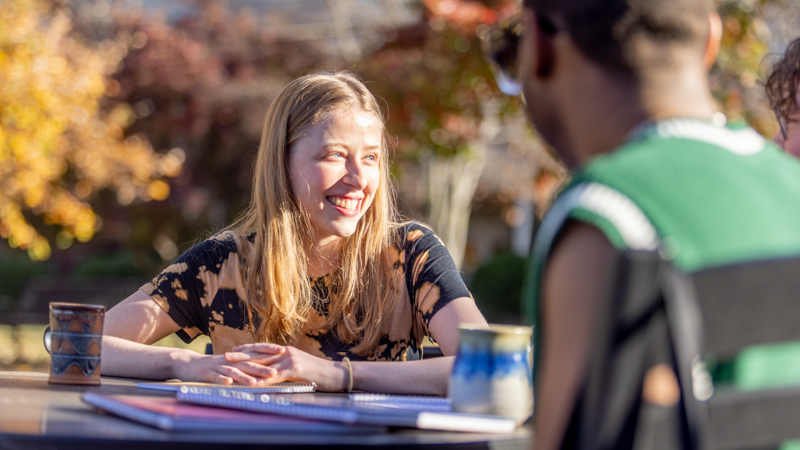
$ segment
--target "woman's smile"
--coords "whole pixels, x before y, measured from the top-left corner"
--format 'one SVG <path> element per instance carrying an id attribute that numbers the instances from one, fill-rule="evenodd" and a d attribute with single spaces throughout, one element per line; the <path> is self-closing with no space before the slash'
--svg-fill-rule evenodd
<path id="1" fill-rule="evenodd" d="M 358 214 L 358 212 L 360 205 L 361 199 L 333 196 L 329 196 L 325 198 L 327 198 L 329 202 L 336 206 L 339 211 L 346 215 L 354 216 Z"/>

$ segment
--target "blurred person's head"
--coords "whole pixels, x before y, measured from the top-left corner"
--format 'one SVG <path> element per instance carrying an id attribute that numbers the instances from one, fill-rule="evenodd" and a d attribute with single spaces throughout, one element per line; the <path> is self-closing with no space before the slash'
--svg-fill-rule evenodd
<path id="1" fill-rule="evenodd" d="M 769 103 L 779 122 L 780 127 L 773 140 L 789 154 L 800 157 L 800 38 L 797 38 L 788 45 L 786 50 L 780 59 L 771 69 L 765 83 L 765 88 Z"/>
<path id="2" fill-rule="evenodd" d="M 678 116 L 698 116 L 690 108 L 701 100 L 704 110 L 713 105 L 707 84 L 707 71 L 716 56 L 721 28 L 719 17 L 714 13 L 713 0 L 525 0 L 525 27 L 520 48 L 519 78 L 531 119 L 539 132 L 560 154 L 568 165 L 576 165 L 586 158 L 575 148 L 579 146 L 576 138 L 587 125 L 576 126 L 571 123 L 587 112 L 603 119 L 613 119 L 615 114 L 629 114 L 629 121 L 637 121 L 636 117 L 656 119 Z"/>
<path id="3" fill-rule="evenodd" d="M 381 253 L 389 243 L 391 227 L 396 217 L 389 178 L 389 162 L 384 118 L 376 100 L 357 76 L 348 72 L 310 74 L 291 81 L 273 101 L 267 113 L 254 170 L 250 207 L 233 228 L 241 236 L 255 236 L 253 251 L 244 256 L 248 282 L 248 311 L 252 320 L 253 309 L 262 320 L 254 330 L 266 342 L 286 343 L 295 334 L 307 316 L 306 311 L 310 306 L 305 299 L 313 298 L 308 275 L 316 266 L 332 267 L 339 283 L 337 297 L 340 301 L 330 303 L 327 326 L 335 328 L 344 341 L 361 343 L 354 352 L 375 347 L 380 337 L 376 328 L 388 289 L 384 289 L 389 271 L 382 263 Z"/>

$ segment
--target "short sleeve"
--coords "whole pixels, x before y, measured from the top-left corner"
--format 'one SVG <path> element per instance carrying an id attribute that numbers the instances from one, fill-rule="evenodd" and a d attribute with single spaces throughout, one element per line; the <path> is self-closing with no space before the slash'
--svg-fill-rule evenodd
<path id="1" fill-rule="evenodd" d="M 140 288 L 152 298 L 182 329 L 175 333 L 185 342 L 190 342 L 201 334 L 209 334 L 208 310 L 212 299 L 216 294 L 216 288 L 204 274 L 220 267 L 231 254 L 236 252 L 236 246 L 233 239 L 223 239 L 211 238 L 189 249 L 151 281 Z"/>
<path id="2" fill-rule="evenodd" d="M 409 295 L 417 317 L 424 326 L 423 334 L 430 336 L 428 331 L 430 320 L 440 309 L 453 300 L 463 297 L 472 298 L 450 254 L 438 236 L 429 228 L 419 223 L 413 222 L 406 226 L 405 247 L 405 272 Z"/>

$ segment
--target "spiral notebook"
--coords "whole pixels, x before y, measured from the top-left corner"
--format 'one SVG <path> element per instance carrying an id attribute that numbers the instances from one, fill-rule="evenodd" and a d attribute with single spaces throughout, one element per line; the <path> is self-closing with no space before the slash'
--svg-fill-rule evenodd
<path id="1" fill-rule="evenodd" d="M 370 426 L 352 426 L 340 423 L 317 421 L 292 417 L 271 415 L 179 403 L 175 398 L 133 396 L 123 395 L 111 396 L 87 391 L 82 398 L 84 402 L 111 414 L 136 422 L 170 431 L 194 431 L 237 432 L 241 431 L 258 432 L 276 432 L 291 433 L 296 432 L 353 433 L 381 433 L 385 428 Z"/>
<path id="2" fill-rule="evenodd" d="M 451 403 L 448 398 L 430 396 L 414 395 L 400 395 L 369 393 L 353 393 L 348 397 L 357 404 L 365 404 L 381 406 L 385 407 L 412 410 L 433 411 L 448 412 L 452 411 Z"/>
<path id="3" fill-rule="evenodd" d="M 304 382 L 284 382 L 265 385 L 258 385 L 254 386 L 242 384 L 234 384 L 230 385 L 192 382 L 170 381 L 164 382 L 142 383 L 137 383 L 137 387 L 140 389 L 173 392 L 178 392 L 181 387 L 220 388 L 249 392 L 255 394 L 267 394 L 312 393 L 316 391 L 316 384 L 312 382 L 308 383 Z"/>
<path id="4" fill-rule="evenodd" d="M 502 417 L 466 414 L 449 412 L 400 409 L 356 402 L 347 397 L 333 396 L 325 396 L 317 394 L 301 394 L 293 396 L 261 394 L 257 394 L 229 389 L 212 389 L 196 387 L 184 387 L 176 394 L 179 401 L 196 404 L 301 418 L 361 425 L 371 425 L 453 431 L 493 433 L 509 433 L 514 431 L 516 424 L 514 420 Z"/>

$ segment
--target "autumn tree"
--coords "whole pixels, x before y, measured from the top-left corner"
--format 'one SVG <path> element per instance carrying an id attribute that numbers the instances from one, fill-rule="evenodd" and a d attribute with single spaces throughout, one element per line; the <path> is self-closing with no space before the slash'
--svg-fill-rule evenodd
<path id="1" fill-rule="evenodd" d="M 155 251 L 156 266 L 177 256 L 179 252 L 198 240 L 230 223 L 246 206 L 250 197 L 251 169 L 259 143 L 266 110 L 274 97 L 291 79 L 319 68 L 335 68 L 343 65 L 340 57 L 327 55 L 316 41 L 298 40 L 294 35 L 275 32 L 282 24 L 276 13 L 270 18 L 257 11 L 228 9 L 220 2 L 188 1 L 182 3 L 186 14 L 168 21 L 165 14 L 147 14 L 139 10 L 111 9 L 105 16 L 77 11 L 76 21 L 82 33 L 100 40 L 122 34 L 131 36 L 131 48 L 111 81 L 116 88 L 115 96 L 106 102 L 131 111 L 137 120 L 127 131 L 144 135 L 158 148 L 170 149 L 184 160 L 183 171 L 170 182 L 171 196 L 166 201 L 148 205 L 133 204 L 124 206 L 108 201 L 101 206 L 106 215 L 104 235 L 107 239 L 122 242 L 139 254 Z"/>
<path id="2" fill-rule="evenodd" d="M 101 102 L 109 88 L 109 76 L 125 56 L 129 42 L 126 36 L 92 46 L 71 33 L 72 23 L 68 10 L 42 0 L 6 0 L 0 10 L 0 102 L 0 234 L 11 246 L 27 250 L 31 260 L 45 260 L 52 254 L 49 240 L 32 223 L 32 217 L 40 217 L 43 224 L 59 227 L 57 242 L 66 248 L 75 240 L 85 242 L 95 234 L 102 222 L 89 204 L 100 189 L 108 188 L 115 192 L 120 202 L 129 203 L 134 200 L 163 200 L 169 195 L 169 186 L 163 178 L 178 175 L 182 162 L 174 155 L 160 155 L 153 151 L 145 138 L 137 135 L 125 136 L 125 129 L 135 120 L 132 109 L 123 103 L 110 110 L 101 109 Z"/>

